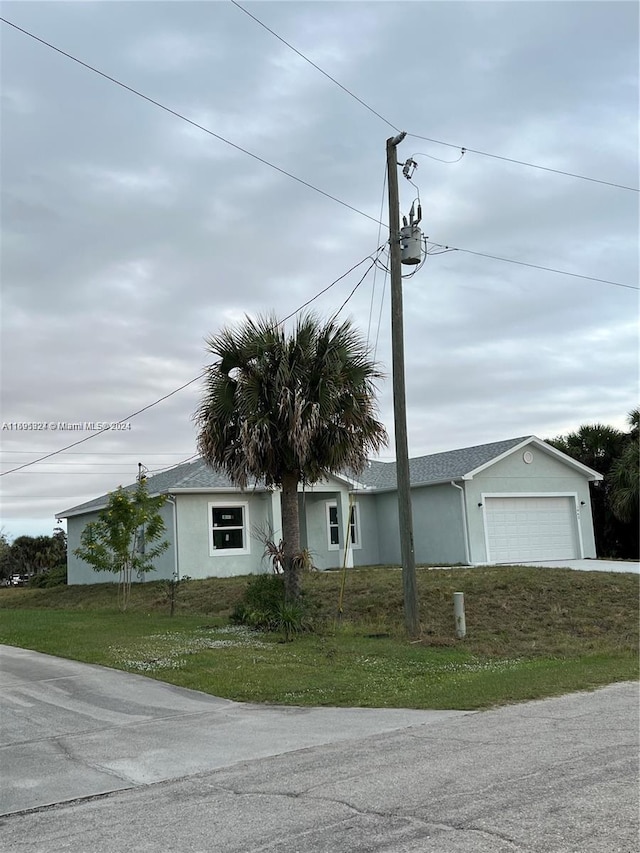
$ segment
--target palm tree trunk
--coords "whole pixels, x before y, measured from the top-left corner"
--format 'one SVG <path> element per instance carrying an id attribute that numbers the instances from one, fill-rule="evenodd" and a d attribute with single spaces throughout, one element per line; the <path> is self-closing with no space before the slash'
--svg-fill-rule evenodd
<path id="1" fill-rule="evenodd" d="M 300 551 L 300 536 L 298 494 L 298 474 L 287 474 L 282 481 L 281 504 L 283 536 L 285 597 L 287 601 L 297 601 L 300 594 L 299 568 L 294 558 Z"/>

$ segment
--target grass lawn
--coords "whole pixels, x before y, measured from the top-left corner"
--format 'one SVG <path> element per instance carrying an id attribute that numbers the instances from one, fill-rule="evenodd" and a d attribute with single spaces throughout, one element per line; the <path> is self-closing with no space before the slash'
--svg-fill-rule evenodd
<path id="1" fill-rule="evenodd" d="M 117 611 L 115 585 L 0 590 L 0 642 L 134 672 L 231 699 L 286 704 L 469 709 L 548 696 L 638 677 L 639 576 L 515 567 L 442 570 L 417 570 L 423 632 L 419 641 L 408 641 L 403 633 L 401 571 L 391 568 L 354 569 L 347 572 L 342 610 L 339 614 L 341 573 L 309 573 L 304 578 L 305 595 L 318 629 L 285 644 L 277 635 L 256 633 L 229 624 L 229 614 L 243 593 L 247 578 L 213 579 L 186 582 L 180 587 L 175 616 L 170 617 L 163 585 L 153 581 L 134 586 L 129 612 Z M 465 592 L 467 638 L 455 639 L 452 597 L 456 590 Z"/>

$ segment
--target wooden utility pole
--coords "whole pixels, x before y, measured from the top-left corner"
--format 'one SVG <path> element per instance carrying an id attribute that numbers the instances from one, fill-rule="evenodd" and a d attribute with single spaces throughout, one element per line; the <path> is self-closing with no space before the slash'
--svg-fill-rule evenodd
<path id="1" fill-rule="evenodd" d="M 403 307 L 399 207 L 397 145 L 405 138 L 405 132 L 386 141 L 388 182 L 390 249 L 391 290 L 392 373 L 393 381 L 394 418 L 399 522 L 402 567 L 405 626 L 409 637 L 417 637 L 420 631 L 413 532 L 407 435 L 403 323 Z"/>

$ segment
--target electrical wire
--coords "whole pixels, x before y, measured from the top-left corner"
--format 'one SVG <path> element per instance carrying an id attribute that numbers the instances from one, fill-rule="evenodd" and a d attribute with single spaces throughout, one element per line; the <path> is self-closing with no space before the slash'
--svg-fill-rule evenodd
<path id="1" fill-rule="evenodd" d="M 640 287 L 580 274 L 514 259 L 501 257 L 490 254 L 462 248 L 458 247 L 445 245 L 434 242 L 431 244 L 446 251 L 457 251 L 476 256 L 546 271 L 582 279 L 610 285 L 636 291 L 640 291 Z"/>
<path id="2" fill-rule="evenodd" d="M 328 73 L 305 55 L 245 8 L 235 0 L 230 0 L 231 3 L 276 38 L 342 90 L 351 97 L 398 133 L 400 129 L 396 127 L 383 116 Z"/>
<path id="3" fill-rule="evenodd" d="M 330 194 L 226 139 L 194 121 L 112 77 L 48 42 L 0 16 L 1 21 L 75 62 L 156 106 L 219 140 L 224 142 L 233 148 L 291 178 L 297 182 L 376 223 L 388 228 L 386 224 L 353 206 Z M 537 268 L 561 274 L 565 274 L 636 290 L 639 289 L 632 286 L 588 276 L 583 276 L 539 265 L 533 265 Z M 500 260 L 511 263 L 525 263 L 490 255 L 485 255 L 496 260 Z M 485 154 L 466 147 L 466 152 Z M 427 137 L 417 136 L 416 138 L 437 142 Z M 636 189 L 615 184 L 610 184 L 625 189 Z M 610 183 L 590 178 L 584 178 L 601 183 Z M 519 161 L 513 161 L 528 165 L 535 165 Z M 453 147 L 460 147 L 444 143 L 439 143 Z M 485 155 L 505 159 L 496 155 Z M 574 177 L 585 177 L 567 173 Z M 472 251 L 458 248 L 459 251 Z M 547 168 L 540 166 L 535 166 L 535 168 Z M 412 136 L 416 134 L 407 134 Z"/>
<path id="4" fill-rule="evenodd" d="M 460 162 L 466 152 L 467 149 L 461 148 L 461 153 L 459 157 L 455 160 L 450 161 L 439 158 L 427 153 L 423 152 L 416 152 L 415 154 L 411 155 L 411 159 L 415 159 L 416 156 L 424 156 L 442 163 L 447 164 L 454 164 Z"/>
<path id="5" fill-rule="evenodd" d="M 30 462 L 15 467 L 7 471 L 0 473 L 0 477 L 16 472 L 49 458 L 88 441 L 106 432 L 111 431 L 111 426 L 110 426 L 91 433 L 91 434 L 64 447 L 46 454 Z M 114 423 L 122 424 L 127 422 L 142 413 L 155 406 L 204 377 L 207 371 L 203 371 L 202 373 L 160 398 Z"/>
<path id="6" fill-rule="evenodd" d="M 486 152 L 464 146 L 457 145 L 417 134 L 407 133 L 407 136 L 437 144 L 457 149 L 463 152 L 467 152 L 519 165 L 586 181 L 634 192 L 640 192 L 639 188 L 553 168 L 525 161 Z M 399 133 L 400 129 L 328 73 L 303 53 L 288 42 L 262 21 L 243 7 L 235 0 L 230 0 L 231 3 L 243 12 L 299 56 L 356 101 L 394 130 Z M 424 154 L 435 160 L 441 159 L 432 155 Z M 440 160 L 444 163 L 458 162 Z"/>
<path id="7" fill-rule="evenodd" d="M 444 146 L 458 149 L 466 152 L 523 166 L 569 177 L 612 187 L 638 193 L 640 188 L 630 186 L 597 178 L 550 167 L 483 151 L 465 146 L 461 146 L 421 135 L 411 133 L 407 133 L 408 137 L 419 139 Z"/>
<path id="8" fill-rule="evenodd" d="M 57 450 L 47 453 L 34 460 L 17 466 L 7 471 L 0 473 L 0 477 L 17 472 L 64 452 L 72 448 L 97 437 L 102 434 L 111 430 L 110 426 L 94 432 L 83 438 Z M 205 368 L 200 374 L 164 396 L 114 423 L 120 424 L 128 422 L 138 415 L 157 405 L 187 387 L 202 379 L 207 375 L 209 368 Z M 279 323 L 284 322 L 294 316 L 334 286 L 372 256 L 368 255 L 356 264 L 288 315 L 280 320 Z M 379 253 L 385 244 L 375 251 Z"/>
<path id="9" fill-rule="evenodd" d="M 372 290 L 366 339 L 368 348 L 369 344 L 374 301 L 376 286 L 377 271 L 379 267 L 378 262 L 379 254 L 376 260 L 373 279 Z M 380 216 L 379 217 L 382 221 L 382 217 L 384 208 L 385 193 L 387 182 L 387 168 L 385 163 L 383 175 L 383 184 L 381 196 Z M 382 223 L 381 221 L 378 229 L 377 241 L 379 244 L 380 240 Z"/>
<path id="10" fill-rule="evenodd" d="M 385 275 L 383 279 L 383 286 L 377 327 L 373 353 L 373 361 L 375 362 L 377 353 L 379 334 L 381 326 L 381 322 L 382 314 L 386 292 L 387 279 L 390 272 L 385 266 Z"/>
<path id="11" fill-rule="evenodd" d="M 375 268 L 377 258 L 373 258 L 372 262 L 363 275 L 342 304 L 334 314 L 330 317 L 330 322 L 333 322 L 353 296 L 364 280 L 372 268 Z M 379 248 L 378 253 L 381 252 L 383 247 Z"/>
<path id="12" fill-rule="evenodd" d="M 12 27 L 38 42 L 135 95 L 237 150 L 329 199 L 377 223 L 375 218 L 295 175 L 238 145 L 200 124 L 192 120 L 175 110 L 161 103 L 76 57 L 6 19 L 0 16 L 0 21 Z"/>

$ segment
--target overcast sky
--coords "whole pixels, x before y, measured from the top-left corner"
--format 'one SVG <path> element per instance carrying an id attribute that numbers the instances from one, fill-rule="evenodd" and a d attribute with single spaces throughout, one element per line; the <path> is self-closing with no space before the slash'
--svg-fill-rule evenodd
<path id="1" fill-rule="evenodd" d="M 268 310 L 286 316 L 384 243 L 389 234 L 372 220 L 388 218 L 383 196 L 386 139 L 396 132 L 229 2 L 3 2 L 3 17 L 369 216 L 332 201 L 2 23 L 2 472 L 89 435 L 88 431 L 10 429 L 6 424 L 117 421 L 195 378 L 208 362 L 204 339 L 225 325 Z M 436 140 L 638 188 L 638 5 L 633 2 L 258 2 L 245 7 L 399 129 Z M 414 456 L 530 434 L 546 439 L 595 421 L 625 427 L 627 412 L 638 403 L 638 293 L 631 289 L 456 252 L 428 256 L 423 268 L 404 283 L 409 452 Z M 504 162 L 407 136 L 397 155 L 418 161 L 413 187 L 399 174 L 402 214 L 420 191 L 425 235 L 434 242 L 638 287 L 638 193 Z M 138 461 L 155 471 L 195 454 L 194 412 L 202 388 L 197 382 L 130 421 L 130 429 L 104 434 L 58 456 L 2 478 L 4 532 L 10 535 L 52 533 L 56 512 L 135 480 Z M 388 376 L 380 386 L 380 413 L 392 440 L 382 459 L 394 458 L 389 287 L 384 273 L 371 271 L 339 316 L 353 318 Z M 324 317 L 338 309 L 365 271 L 368 261 L 312 304 Z"/>

